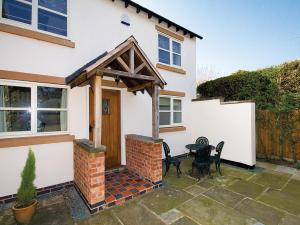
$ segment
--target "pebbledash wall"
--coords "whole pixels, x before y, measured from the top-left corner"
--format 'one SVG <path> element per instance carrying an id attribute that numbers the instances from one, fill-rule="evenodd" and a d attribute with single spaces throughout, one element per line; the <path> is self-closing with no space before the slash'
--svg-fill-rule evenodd
<path id="1" fill-rule="evenodd" d="M 130 36 L 133 35 L 155 66 L 158 61 L 158 32 L 154 27 L 159 23 L 155 17 L 148 19 L 148 15 L 141 12 L 138 15 L 133 7 L 124 8 L 124 2 L 119 1 L 95 0 L 79 0 L 70 2 L 68 19 L 69 33 L 68 39 L 75 43 L 75 48 L 71 48 L 3 32 L 0 32 L 0 70 L 12 71 L 62 77 L 66 77 L 88 62 L 101 54 L 114 48 Z M 171 146 L 173 155 L 183 154 L 185 150 L 184 145 L 191 141 L 191 128 L 188 121 L 190 117 L 191 99 L 195 98 L 196 80 L 196 38 L 191 39 L 187 34 L 182 44 L 182 68 L 186 71 L 185 75 L 158 69 L 168 84 L 164 89 L 185 93 L 183 100 L 183 124 L 186 128 L 186 131 L 167 133 L 160 134 Z M 73 146 L 72 142 L 57 143 L 31 146 L 36 155 L 37 172 L 36 186 L 40 188 L 74 180 L 73 167 Z M 138 93 L 136 96 L 124 89 L 120 89 L 121 93 L 121 128 L 122 164 L 126 164 L 125 145 L 125 134 L 133 134 L 151 136 L 152 130 L 151 97 L 147 94 Z M 29 145 L 20 147 L 0 148 L 0 177 L 1 181 L 0 196 L 15 194 L 20 183 L 20 174 L 25 162 Z M 69 91 L 69 134 L 74 135 L 76 139 L 88 138 L 88 88 L 74 88 Z M 126 26 L 120 23 L 122 14 L 129 14 L 131 26 Z M 164 22 L 160 26 L 176 32 L 174 27 L 169 28 Z"/>

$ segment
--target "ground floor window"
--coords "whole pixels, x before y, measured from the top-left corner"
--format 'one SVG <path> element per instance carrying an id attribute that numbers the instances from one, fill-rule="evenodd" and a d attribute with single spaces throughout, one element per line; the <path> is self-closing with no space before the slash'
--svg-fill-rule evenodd
<path id="1" fill-rule="evenodd" d="M 182 124 L 182 99 L 175 97 L 171 97 L 167 96 L 169 97 L 160 97 L 159 102 L 159 121 L 160 127 L 177 126 Z"/>
<path id="2" fill-rule="evenodd" d="M 36 84 L 28 84 L 24 83 L 0 81 L 0 136 L 27 134 L 34 134 L 52 132 L 66 132 L 68 129 L 68 89 L 63 87 L 51 86 Z"/>

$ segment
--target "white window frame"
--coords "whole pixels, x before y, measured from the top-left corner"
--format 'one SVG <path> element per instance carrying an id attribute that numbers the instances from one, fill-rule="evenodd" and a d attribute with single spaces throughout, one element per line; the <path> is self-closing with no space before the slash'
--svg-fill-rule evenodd
<path id="1" fill-rule="evenodd" d="M 158 50 L 158 61 L 161 65 L 162 64 L 174 67 L 181 68 L 182 68 L 183 63 L 182 58 L 183 50 L 182 45 L 183 47 L 183 42 L 179 40 L 165 34 L 160 32 L 159 31 L 157 36 L 158 40 L 157 42 Z M 164 51 L 169 52 L 170 56 L 170 64 L 165 63 L 161 62 L 160 63 L 159 56 L 159 50 L 163 50 Z M 163 36 L 169 39 L 169 43 L 170 49 L 168 50 L 160 47 L 159 44 L 159 35 Z M 181 59 L 181 65 L 179 66 L 174 64 L 173 59 L 173 54 L 179 55 Z M 173 52 L 173 42 L 179 43 L 180 45 L 181 54 L 179 54 L 175 52 Z"/>
<path id="2" fill-rule="evenodd" d="M 63 85 L 48 84 L 42 83 L 34 83 L 30 82 L 16 81 L 0 80 L 0 85 L 14 86 L 25 87 L 30 87 L 31 89 L 31 107 L 25 108 L 23 109 L 28 110 L 30 110 L 31 114 L 31 129 L 30 131 L 0 132 L 0 138 L 6 137 L 25 136 L 43 136 L 52 135 L 69 134 L 70 117 L 69 108 L 69 101 L 70 103 L 69 97 L 70 87 Z M 37 87 L 40 86 L 45 87 L 62 88 L 67 89 L 67 108 L 65 109 L 57 109 L 53 108 L 49 109 L 45 108 L 38 108 L 37 105 Z M 66 111 L 67 113 L 67 130 L 65 131 L 41 132 L 37 132 L 37 115 L 38 109 L 53 111 Z M 7 107 L 0 107 L 0 110 L 4 109 L 9 110 L 9 108 Z M 24 108 L 19 108 L 16 110 L 21 110 Z M 15 107 L 10 109 L 15 110 Z"/>
<path id="3" fill-rule="evenodd" d="M 31 3 L 24 0 L 16 0 L 18 1 L 28 5 L 32 5 L 32 19 L 31 24 L 28 24 L 13 20 L 5 18 L 2 15 L 2 8 L 3 0 L 0 0 L 0 22 L 3 23 L 14 26 L 17 26 L 25 29 L 32 30 L 38 32 L 47 34 L 65 39 L 70 37 L 70 28 L 69 23 L 70 25 L 69 18 L 70 20 L 69 14 L 69 10 L 70 0 L 66 0 L 67 2 L 67 13 L 66 15 L 64 14 L 38 5 L 38 0 L 32 0 L 32 2 Z M 54 33 L 38 29 L 38 9 L 40 8 L 50 12 L 63 16 L 67 18 L 67 36 L 61 35 Z"/>
<path id="4" fill-rule="evenodd" d="M 160 101 L 160 98 L 166 98 L 170 99 L 170 110 L 160 110 L 159 108 L 159 114 L 160 116 L 160 112 L 170 112 L 170 124 L 168 125 L 159 125 L 160 128 L 168 127 L 172 127 L 183 126 L 183 98 L 177 97 L 176 96 L 160 95 L 159 98 Z M 174 116 L 173 113 L 175 112 L 181 112 L 181 123 L 174 123 L 173 118 L 174 120 Z M 181 102 L 181 110 L 174 110 L 174 100 L 180 100 Z"/>

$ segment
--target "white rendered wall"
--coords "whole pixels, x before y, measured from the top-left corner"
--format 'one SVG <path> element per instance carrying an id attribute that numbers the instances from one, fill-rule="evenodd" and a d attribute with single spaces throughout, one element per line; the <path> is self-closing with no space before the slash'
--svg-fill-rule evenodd
<path id="1" fill-rule="evenodd" d="M 192 103 L 192 112 L 194 116 L 190 119 L 192 130 L 192 139 L 194 143 L 198 136 L 204 136 L 208 138 L 211 144 L 215 146 L 221 141 L 226 141 L 221 156 L 224 159 L 252 166 L 256 164 L 256 153 L 255 130 L 255 103 L 244 103 L 228 104 L 220 103 L 220 100 L 209 100 L 207 101 L 197 101 Z"/>
<path id="2" fill-rule="evenodd" d="M 159 23 L 156 18 L 149 19 L 142 11 L 138 15 L 133 7 L 124 8 L 124 3 L 120 1 L 94 0 L 76 0 L 70 1 L 69 22 L 70 34 L 68 38 L 75 43 L 75 49 L 6 33 L 0 31 L 0 70 L 5 70 L 48 75 L 53 76 L 66 77 L 88 62 L 106 51 L 110 51 L 130 36 L 133 35 L 155 66 L 158 61 L 158 34 L 154 26 Z M 185 151 L 184 145 L 189 142 L 191 129 L 189 121 L 189 110 L 191 106 L 191 99 L 195 98 L 196 86 L 196 38 L 191 39 L 186 35 L 182 47 L 182 67 L 186 72 L 186 76 L 163 70 L 159 70 L 161 74 L 168 84 L 164 89 L 183 92 L 187 95 L 183 99 L 184 108 L 183 113 L 183 121 L 188 130 L 181 132 L 160 134 L 172 147 L 171 154 L 176 155 L 181 154 Z M 125 140 L 124 135 L 132 133 L 150 136 L 152 135 L 152 121 L 151 98 L 147 93 L 134 95 L 122 88 L 121 97 L 121 122 L 122 164 L 125 164 Z M 78 138 L 88 138 L 89 125 L 88 120 L 89 115 L 88 88 L 76 88 L 70 90 L 69 101 L 69 133 Z M 47 169 L 51 172 L 51 164 L 71 175 L 73 158 L 72 154 L 67 156 L 65 164 L 61 161 L 55 163 L 55 158 L 46 163 L 44 172 L 38 174 L 41 178 L 45 175 L 45 180 L 40 180 L 38 184 L 40 187 L 59 183 L 61 174 L 52 172 L 53 177 L 57 176 L 56 180 L 52 177 L 47 178 Z M 6 162 L 15 167 L 12 176 L 17 180 L 21 171 L 21 165 L 15 166 L 16 152 L 24 156 L 28 147 L 0 149 L 0 160 L 5 156 Z M 55 144 L 56 152 L 52 151 L 52 145 L 46 145 L 41 148 L 47 153 L 49 158 L 56 157 L 58 151 L 62 157 L 71 152 L 72 146 L 61 143 Z M 3 182 L 5 186 L 0 186 L 0 196 L 7 192 L 16 193 L 16 182 L 9 183 Z M 124 13 L 129 15 L 131 22 L 130 27 L 120 24 L 120 18 Z M 5 181 L 12 178 L 2 171 L 4 167 L 0 162 L 0 180 Z M 34 149 L 40 149 L 39 146 L 33 146 Z M 66 176 L 66 181 L 73 176 Z M 159 24 L 167 28 L 165 23 Z M 171 30 L 176 31 L 174 27 L 170 27 Z"/>
<path id="3" fill-rule="evenodd" d="M 36 176 L 35 185 L 39 188 L 74 180 L 73 179 L 73 142 L 64 142 L 66 143 L 61 143 L 41 145 L 36 145 L 31 147 L 35 154 L 36 160 Z M 28 152 L 29 147 L 19 147 L 0 149 L 0 166 L 1 164 L 0 175 L 1 182 L 0 189 L 0 196 L 4 196 L 14 194 L 16 193 L 21 181 L 20 175 L 23 168 L 25 164 Z"/>

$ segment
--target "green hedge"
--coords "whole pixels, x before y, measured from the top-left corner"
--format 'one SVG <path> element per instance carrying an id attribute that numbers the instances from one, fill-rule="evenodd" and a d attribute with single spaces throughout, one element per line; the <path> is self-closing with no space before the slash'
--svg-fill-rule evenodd
<path id="1" fill-rule="evenodd" d="M 200 84 L 197 88 L 198 94 L 202 97 L 224 97 L 226 101 L 251 100 L 255 100 L 257 109 L 269 109 L 271 110 L 279 107 L 288 108 L 300 108 L 300 95 L 299 97 L 300 89 L 300 60 L 298 60 L 277 66 L 255 71 L 239 71 L 229 76 L 220 78 Z"/>

